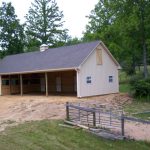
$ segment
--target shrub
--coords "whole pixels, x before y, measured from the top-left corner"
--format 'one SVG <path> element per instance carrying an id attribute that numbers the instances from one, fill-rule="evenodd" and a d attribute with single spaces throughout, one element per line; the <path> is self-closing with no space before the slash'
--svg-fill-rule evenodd
<path id="1" fill-rule="evenodd" d="M 150 78 L 145 79 L 137 78 L 139 77 L 133 79 L 133 77 L 130 82 L 131 86 L 131 90 L 133 91 L 134 96 L 142 98 L 142 97 L 146 97 L 149 98 L 150 96 Z"/>

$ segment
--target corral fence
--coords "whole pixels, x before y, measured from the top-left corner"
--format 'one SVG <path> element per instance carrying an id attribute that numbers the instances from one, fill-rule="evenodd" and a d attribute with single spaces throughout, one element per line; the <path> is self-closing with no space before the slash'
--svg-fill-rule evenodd
<path id="1" fill-rule="evenodd" d="M 148 121 L 136 118 L 125 116 L 122 109 L 114 109 L 110 107 L 108 107 L 104 105 L 100 105 L 84 106 L 80 104 L 76 104 L 67 102 L 66 105 L 66 119 L 69 121 L 74 122 L 79 124 L 84 125 L 91 128 L 98 128 L 109 129 L 113 131 L 119 131 L 119 133 L 123 138 L 125 135 L 125 121 L 131 121 L 143 123 L 150 124 L 150 121 Z"/>
<path id="2" fill-rule="evenodd" d="M 67 101 L 66 106 L 66 119 L 73 122 L 79 123 L 79 124 L 87 126 L 93 128 L 113 129 L 115 130 L 118 129 L 120 130 L 122 136 L 124 136 L 124 116 L 122 110 L 115 110 L 111 108 L 108 108 L 104 105 L 96 105 L 85 107 L 87 106 L 81 106 L 81 104 L 76 104 L 68 103 Z"/>

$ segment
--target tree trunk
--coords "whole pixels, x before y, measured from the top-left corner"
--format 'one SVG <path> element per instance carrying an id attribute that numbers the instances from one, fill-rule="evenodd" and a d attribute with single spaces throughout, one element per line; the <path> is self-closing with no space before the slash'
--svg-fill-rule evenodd
<path id="1" fill-rule="evenodd" d="M 147 62 L 147 51 L 146 44 L 145 31 L 144 16 L 144 8 L 145 6 L 143 1 L 141 0 L 140 0 L 141 4 L 140 2 L 140 18 L 141 22 L 140 20 L 141 28 L 141 34 L 142 44 L 143 54 L 143 58 L 144 72 L 144 78 L 147 78 L 148 77 Z"/>

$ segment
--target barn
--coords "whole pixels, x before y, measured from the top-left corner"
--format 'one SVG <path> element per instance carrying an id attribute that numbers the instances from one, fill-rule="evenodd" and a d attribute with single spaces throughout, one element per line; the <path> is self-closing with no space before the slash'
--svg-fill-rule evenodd
<path id="1" fill-rule="evenodd" d="M 120 69 L 120 65 L 112 55 L 102 41 L 93 41 L 95 42 L 82 43 L 74 45 L 69 46 L 65 46 L 57 48 L 48 48 L 46 44 L 41 45 L 39 51 L 25 53 L 7 56 L 0 61 L 0 95 L 9 95 L 18 94 L 22 96 L 26 94 L 41 95 L 75 95 L 78 97 L 83 97 L 100 95 L 112 93 L 116 93 L 119 91 L 118 74 L 118 69 Z"/>

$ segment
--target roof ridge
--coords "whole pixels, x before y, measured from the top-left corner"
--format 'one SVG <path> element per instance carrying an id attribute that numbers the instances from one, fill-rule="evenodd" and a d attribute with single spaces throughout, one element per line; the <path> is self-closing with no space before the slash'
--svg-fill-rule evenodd
<path id="1" fill-rule="evenodd" d="M 87 42 L 79 43 L 71 45 L 66 45 L 58 47 L 54 47 L 47 49 L 49 50 L 61 48 L 70 47 L 80 45 L 88 44 L 100 41 L 101 40 L 94 40 L 96 41 L 91 41 Z M 37 51 L 26 52 L 15 54 L 8 55 L 3 58 L 4 60 L 4 58 L 18 55 L 22 55 L 31 53 L 35 53 L 39 52 L 40 53 L 44 53 L 39 51 L 40 50 L 35 50 Z"/>

